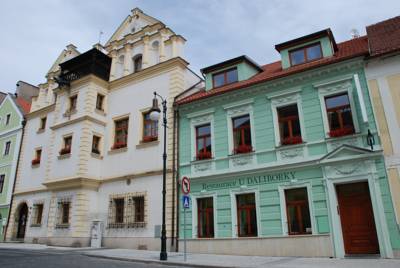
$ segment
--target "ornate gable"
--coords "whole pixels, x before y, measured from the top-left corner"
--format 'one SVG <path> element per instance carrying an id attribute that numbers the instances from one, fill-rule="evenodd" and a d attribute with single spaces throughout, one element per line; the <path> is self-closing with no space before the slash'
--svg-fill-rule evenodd
<path id="1" fill-rule="evenodd" d="M 105 45 L 106 48 L 111 42 L 123 39 L 126 35 L 131 34 L 133 34 L 139 31 L 147 26 L 149 26 L 153 25 L 157 23 L 161 23 L 160 21 L 144 13 L 143 12 L 143 11 L 138 8 L 134 8 L 131 12 L 131 15 L 130 15 L 124 20 L 111 37 L 107 42 Z"/>
<path id="2" fill-rule="evenodd" d="M 365 156 L 369 156 L 374 153 L 376 153 L 375 151 L 371 151 L 371 150 L 358 147 L 345 144 L 340 146 L 320 159 L 320 163 L 330 162 L 335 160 L 339 160 L 345 158 L 360 156 L 360 157 Z"/>
<path id="3" fill-rule="evenodd" d="M 49 78 L 53 76 L 60 70 L 59 64 L 63 62 L 67 61 L 79 55 L 80 55 L 80 53 L 73 44 L 70 44 L 66 46 L 66 48 L 60 54 L 49 70 L 46 75 L 47 78 Z"/>

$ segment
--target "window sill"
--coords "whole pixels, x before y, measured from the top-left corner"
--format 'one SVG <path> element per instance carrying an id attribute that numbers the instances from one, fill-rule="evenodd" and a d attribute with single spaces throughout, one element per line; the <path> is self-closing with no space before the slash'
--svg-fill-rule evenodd
<path id="1" fill-rule="evenodd" d="M 120 153 L 127 152 L 128 148 L 129 147 L 125 147 L 117 149 L 112 149 L 108 151 L 109 156 L 110 155 Z"/>
<path id="2" fill-rule="evenodd" d="M 231 154 L 227 156 L 229 157 L 237 157 L 250 155 L 255 154 L 255 151 L 250 151 L 252 152 L 241 153 Z"/>
<path id="3" fill-rule="evenodd" d="M 65 224 L 56 224 L 55 228 L 58 229 L 68 229 L 70 225 L 71 224 L 67 223 Z"/>
<path id="4" fill-rule="evenodd" d="M 157 146 L 159 144 L 159 140 L 154 140 L 156 141 L 152 141 L 146 142 L 144 141 L 140 141 L 140 143 L 136 145 L 136 148 L 139 149 L 153 146 Z"/>
<path id="5" fill-rule="evenodd" d="M 36 164 L 32 164 L 31 167 L 34 168 L 38 168 L 40 165 L 40 163 Z"/>
<path id="6" fill-rule="evenodd" d="M 102 160 L 103 158 L 104 157 L 100 154 L 95 153 L 91 152 L 91 157 Z"/>
<path id="7" fill-rule="evenodd" d="M 72 115 L 77 113 L 77 109 L 73 109 L 75 110 L 68 110 L 62 115 L 65 117 L 70 117 Z"/>
<path id="8" fill-rule="evenodd" d="M 102 110 L 95 108 L 95 113 L 100 114 L 98 115 L 106 116 L 106 114 L 104 110 Z"/>
<path id="9" fill-rule="evenodd" d="M 31 224 L 30 227 L 40 227 L 43 225 L 39 224 Z"/>
<path id="10" fill-rule="evenodd" d="M 292 144 L 280 145 L 275 147 L 276 150 L 280 150 L 295 148 L 302 147 L 306 145 L 306 143 L 304 140 L 302 143 Z"/>
<path id="11" fill-rule="evenodd" d="M 326 141 L 332 141 L 341 139 L 346 138 L 357 137 L 362 135 L 362 133 L 360 132 L 356 132 L 354 133 L 353 133 L 341 136 L 333 137 L 332 137 L 327 134 L 325 138 Z"/>
<path id="12" fill-rule="evenodd" d="M 193 163 L 204 163 L 213 161 L 214 159 L 212 156 L 211 158 L 205 159 L 196 159 L 190 162 Z"/>
<path id="13" fill-rule="evenodd" d="M 66 154 L 58 155 L 58 159 L 60 160 L 70 158 L 71 157 L 71 153 Z"/>
<path id="14" fill-rule="evenodd" d="M 46 132 L 45 131 L 45 129 L 38 129 L 36 133 L 38 134 Z"/>

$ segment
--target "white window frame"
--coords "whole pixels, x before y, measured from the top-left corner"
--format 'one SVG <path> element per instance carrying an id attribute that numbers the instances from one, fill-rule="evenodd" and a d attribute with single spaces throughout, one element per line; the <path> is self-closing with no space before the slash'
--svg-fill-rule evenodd
<path id="1" fill-rule="evenodd" d="M 306 188 L 307 193 L 308 201 L 309 212 L 312 232 L 310 233 L 313 235 L 317 233 L 316 230 L 316 226 L 315 219 L 313 211 L 314 211 L 313 205 L 312 192 L 312 187 L 311 183 L 295 183 L 297 184 L 286 185 L 282 185 L 278 187 L 280 201 L 281 207 L 281 216 L 282 230 L 282 234 L 285 236 L 296 237 L 296 235 L 289 235 L 288 230 L 288 220 L 286 208 L 286 201 L 285 190 L 295 189 L 302 188 Z"/>
<path id="2" fill-rule="evenodd" d="M 214 228 L 214 236 L 213 238 L 217 238 L 218 231 L 217 224 L 217 194 L 215 193 L 211 193 L 203 194 L 202 193 L 195 195 L 191 195 L 192 201 L 192 238 L 197 240 L 198 236 L 198 214 L 197 199 L 208 198 L 213 198 L 213 216 L 214 222 L 213 220 Z M 204 238 L 200 238 L 198 239 L 202 239 Z"/>
<path id="3" fill-rule="evenodd" d="M 223 106 L 226 111 L 227 118 L 228 136 L 228 151 L 229 149 L 228 155 L 233 155 L 234 148 L 233 133 L 233 126 L 232 119 L 238 117 L 243 116 L 248 114 L 250 118 L 250 127 L 253 151 L 256 151 L 255 127 L 254 120 L 253 107 L 254 99 L 248 99 L 233 103 Z"/>
<path id="4" fill-rule="evenodd" d="M 356 107 L 354 100 L 353 93 L 354 90 L 352 84 L 353 76 L 346 76 L 339 79 L 333 81 L 316 84 L 314 84 L 318 91 L 323 121 L 325 136 L 326 138 L 330 138 L 329 133 L 330 130 L 325 101 L 325 97 L 327 97 L 343 93 L 347 93 L 349 100 L 351 109 L 352 117 L 355 133 L 359 133 L 360 131 L 357 112 Z"/>
<path id="5" fill-rule="evenodd" d="M 245 194 L 249 194 L 253 193 L 255 195 L 255 199 L 257 226 L 257 236 L 254 237 L 262 237 L 261 232 L 262 232 L 261 227 L 260 199 L 260 194 L 258 189 L 249 188 L 245 187 L 247 188 L 242 188 L 233 190 L 232 189 L 230 193 L 231 199 L 231 211 L 232 233 L 232 237 L 235 238 L 239 238 L 237 229 L 238 225 L 237 210 L 236 196 L 239 195 Z"/>
<path id="6" fill-rule="evenodd" d="M 301 136 L 304 144 L 306 141 L 306 132 L 305 128 L 304 117 L 302 107 L 301 94 L 300 96 L 301 88 L 298 89 L 291 89 L 281 92 L 274 94 L 268 94 L 267 97 L 271 102 L 271 106 L 273 119 L 275 139 L 275 143 L 276 147 L 282 146 L 281 141 L 281 137 L 279 127 L 278 108 L 279 108 L 295 104 L 297 105 L 299 119 L 300 125 Z"/>
<path id="7" fill-rule="evenodd" d="M 201 126 L 206 124 L 210 124 L 211 144 L 212 148 L 211 149 L 212 158 L 215 158 L 215 151 L 214 130 L 214 109 L 207 109 L 209 110 L 199 111 L 201 112 L 192 113 L 187 115 L 187 118 L 190 119 L 191 139 L 191 161 L 195 161 L 196 159 L 196 127 Z"/>

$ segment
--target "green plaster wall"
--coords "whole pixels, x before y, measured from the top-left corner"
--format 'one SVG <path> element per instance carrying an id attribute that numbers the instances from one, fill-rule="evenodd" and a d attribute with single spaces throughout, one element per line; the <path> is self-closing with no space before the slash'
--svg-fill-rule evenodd
<path id="1" fill-rule="evenodd" d="M 4 236 L 5 234 L 3 233 L 5 228 L 5 224 L 4 227 L 2 224 L 3 220 L 8 218 L 9 210 L 9 208 L 0 208 L 0 216 L 1 214 L 0 221 L 0 241 L 4 241 Z"/>
<path id="2" fill-rule="evenodd" d="M 0 125 L 0 133 L 4 133 L 5 132 L 16 128 L 21 125 L 21 120 L 20 116 L 16 110 L 15 111 L 15 106 L 11 103 L 12 101 L 8 98 L 6 98 L 3 102 L 0 107 L 0 116 L 1 120 Z M 10 121 L 10 122 L 7 126 L 5 123 L 7 114 L 11 114 Z"/>
<path id="3" fill-rule="evenodd" d="M 238 81 L 241 81 L 249 79 L 249 78 L 258 73 L 258 70 L 251 65 L 245 62 L 241 62 L 241 63 L 231 65 L 214 71 L 209 73 L 205 74 L 205 80 L 206 90 L 212 89 L 213 87 L 212 82 L 212 78 L 213 74 L 218 73 L 224 70 L 230 69 L 234 67 L 237 67 L 238 71 Z"/>
<path id="4" fill-rule="evenodd" d="M 285 69 L 290 67 L 289 52 L 291 50 L 305 46 L 313 43 L 320 42 L 321 44 L 322 51 L 323 55 L 323 57 L 329 57 L 333 55 L 334 53 L 332 45 L 330 39 L 327 37 L 321 37 L 323 38 L 319 38 L 312 41 L 306 42 L 296 46 L 281 50 L 280 52 L 282 64 L 282 68 Z"/>

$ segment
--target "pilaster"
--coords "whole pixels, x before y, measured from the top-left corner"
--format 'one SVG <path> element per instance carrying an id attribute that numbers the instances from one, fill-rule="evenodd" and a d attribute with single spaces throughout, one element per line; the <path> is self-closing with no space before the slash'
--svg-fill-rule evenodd
<path id="1" fill-rule="evenodd" d="M 142 57 L 142 65 L 143 69 L 148 67 L 149 65 L 149 36 L 144 36 L 143 39 L 144 45 Z"/>
<path id="2" fill-rule="evenodd" d="M 116 78 L 116 70 L 117 58 L 117 54 L 116 50 L 112 50 L 110 53 L 110 55 L 112 59 L 110 74 L 110 81 L 115 80 Z"/>
<path id="3" fill-rule="evenodd" d="M 130 44 L 126 44 L 124 48 L 125 52 L 124 63 L 124 76 L 128 75 L 132 72 L 133 68 L 132 53 L 132 45 Z"/>

